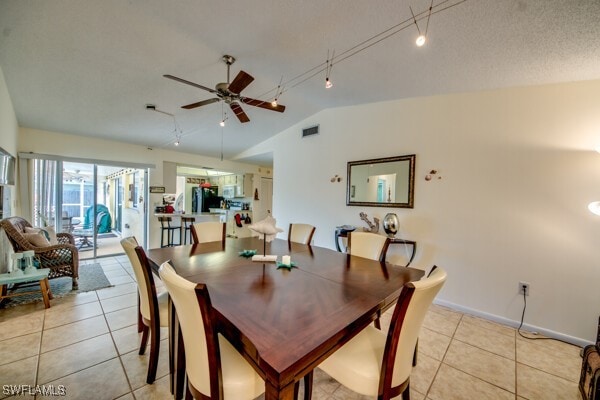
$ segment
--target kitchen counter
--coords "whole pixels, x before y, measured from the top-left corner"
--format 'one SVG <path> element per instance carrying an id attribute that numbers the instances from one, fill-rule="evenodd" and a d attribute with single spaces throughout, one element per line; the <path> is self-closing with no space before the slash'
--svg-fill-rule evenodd
<path id="1" fill-rule="evenodd" d="M 155 218 L 156 217 L 193 217 L 212 216 L 217 216 L 218 214 L 219 213 L 206 212 L 202 212 L 200 213 L 154 213 Z"/>
<path id="2" fill-rule="evenodd" d="M 251 215 L 252 211 L 252 210 L 231 209 L 229 209 L 211 208 L 210 211 L 215 214 L 237 213 L 243 213 L 245 214 L 250 213 Z"/>

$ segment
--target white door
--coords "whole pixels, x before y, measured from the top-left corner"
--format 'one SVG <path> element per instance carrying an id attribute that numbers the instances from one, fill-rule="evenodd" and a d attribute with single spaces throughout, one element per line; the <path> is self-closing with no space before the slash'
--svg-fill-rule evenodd
<path id="1" fill-rule="evenodd" d="M 267 178 L 261 177 L 260 183 L 259 194 L 259 198 L 260 206 L 259 215 L 255 215 L 254 219 L 258 221 L 264 219 L 267 215 L 272 214 L 273 180 L 272 178 Z"/>

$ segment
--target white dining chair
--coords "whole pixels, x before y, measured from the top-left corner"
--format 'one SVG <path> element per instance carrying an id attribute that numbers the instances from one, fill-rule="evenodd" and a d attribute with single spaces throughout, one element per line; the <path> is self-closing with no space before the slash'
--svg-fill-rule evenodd
<path id="1" fill-rule="evenodd" d="M 194 244 L 220 241 L 224 243 L 226 235 L 226 222 L 201 222 L 199 223 L 194 223 L 191 227 L 191 231 Z"/>
<path id="2" fill-rule="evenodd" d="M 369 325 L 325 360 L 318 367 L 350 390 L 363 395 L 372 396 L 382 400 L 387 400 L 402 394 L 403 400 L 408 400 L 410 396 L 409 388 L 413 357 L 418 336 L 425 316 L 433 300 L 446 280 L 447 274 L 442 268 L 436 268 L 428 277 L 419 281 L 406 283 L 403 287 L 396 305 L 388 332 L 383 332 Z"/>
<path id="3" fill-rule="evenodd" d="M 146 382 L 151 385 L 155 380 L 158 363 L 158 359 L 160 347 L 160 327 L 168 327 L 168 293 L 165 291 L 157 293 L 151 268 L 143 248 L 138 243 L 135 237 L 128 237 L 121 240 L 121 244 L 131 264 L 138 287 L 138 318 L 142 323 L 141 328 L 142 336 L 138 354 L 142 355 L 145 353 L 148 337 L 149 335 L 151 340 L 149 362 Z"/>
<path id="4" fill-rule="evenodd" d="M 310 224 L 298 223 L 290 223 L 288 233 L 288 241 L 303 244 L 310 244 L 316 228 Z"/>
<path id="5" fill-rule="evenodd" d="M 197 399 L 228 400 L 251 400 L 261 395 L 265 390 L 265 382 L 255 371 L 252 367 L 231 344 L 227 339 L 217 332 L 212 320 L 213 311 L 207 285 L 193 283 L 179 276 L 167 261 L 159 268 L 159 274 L 172 299 L 177 313 L 182 333 L 185 352 L 186 372 L 188 380 L 188 391 L 185 398 L 192 396 Z"/>
<path id="6" fill-rule="evenodd" d="M 378 261 L 384 261 L 386 252 L 391 240 L 385 236 L 369 232 L 348 232 L 348 250 L 349 254 Z"/>

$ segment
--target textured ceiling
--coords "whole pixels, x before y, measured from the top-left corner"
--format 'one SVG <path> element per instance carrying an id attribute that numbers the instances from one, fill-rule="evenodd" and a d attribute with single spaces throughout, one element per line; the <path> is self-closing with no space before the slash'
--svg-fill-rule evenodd
<path id="1" fill-rule="evenodd" d="M 410 18 L 410 5 L 416 15 L 429 8 L 430 0 L 324 0 L 177 0 L 101 0 L 1 0 L 0 5 L 0 62 L 20 126 L 116 140 L 156 147 L 173 147 L 173 119 L 167 115 L 145 110 L 145 103 L 155 104 L 159 110 L 174 114 L 183 134 L 178 150 L 219 157 L 223 133 L 225 159 L 232 157 L 322 109 L 401 98 L 600 78 L 600 0 L 469 0 L 430 17 L 427 45 L 420 49 L 413 44 L 418 32 L 414 24 L 365 50 L 343 60 L 339 55 L 330 75 L 335 87 L 325 91 L 323 72 L 297 86 L 288 85 L 279 102 L 288 107 L 283 114 L 243 105 L 251 121 L 241 125 L 229 110 L 229 119 L 223 131 L 219 126 L 222 102 L 184 111 L 180 106 L 212 97 L 210 93 L 163 78 L 162 74 L 171 74 L 210 87 L 226 80 L 226 69 L 220 58 L 229 53 L 238 59 L 232 67 L 232 79 L 241 68 L 256 78 L 242 93 L 247 96 L 271 100 L 281 78 L 285 82 L 325 62 L 329 50 L 338 55 L 381 32 Z M 460 1 L 433 1 L 436 11 Z M 266 162 L 258 156 L 252 162 Z M 424 31 L 425 19 L 418 24 Z"/>

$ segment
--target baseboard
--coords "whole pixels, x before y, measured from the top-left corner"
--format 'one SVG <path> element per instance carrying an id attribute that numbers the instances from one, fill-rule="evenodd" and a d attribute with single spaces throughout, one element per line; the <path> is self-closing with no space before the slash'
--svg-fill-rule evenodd
<path id="1" fill-rule="evenodd" d="M 520 322 L 477 310 L 462 306 L 457 304 L 442 300 L 436 299 L 434 303 L 460 312 L 478 317 L 515 328 L 519 328 Z M 594 344 L 594 342 L 579 338 L 567 335 L 540 327 L 524 323 L 520 331 L 529 332 L 536 332 L 544 336 L 564 341 L 580 347 L 583 347 L 590 344 Z"/>

